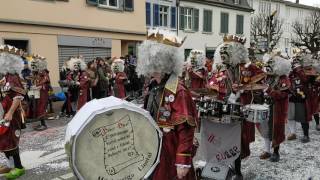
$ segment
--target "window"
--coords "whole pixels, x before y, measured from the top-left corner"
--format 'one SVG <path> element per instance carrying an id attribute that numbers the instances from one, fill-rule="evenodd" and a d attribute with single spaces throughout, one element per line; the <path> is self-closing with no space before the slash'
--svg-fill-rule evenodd
<path id="1" fill-rule="evenodd" d="M 100 6 L 104 6 L 110 8 L 119 8 L 119 0 L 99 0 L 99 4 Z"/>
<path id="2" fill-rule="evenodd" d="M 192 19 L 193 9 L 191 8 L 186 8 L 185 11 L 184 22 L 186 31 L 187 30 L 192 30 Z"/>
<path id="3" fill-rule="evenodd" d="M 28 44 L 29 44 L 28 40 L 24 40 L 8 39 L 4 39 L 4 44 L 10 45 L 15 47 L 19 49 L 21 49 L 27 52 L 28 50 Z"/>
<path id="4" fill-rule="evenodd" d="M 183 30 L 187 30 L 198 31 L 199 29 L 199 11 L 198 9 L 190 8 L 180 7 L 180 29 Z"/>
<path id="5" fill-rule="evenodd" d="M 124 0 L 124 9 L 127 11 L 133 11 L 134 9 L 134 0 Z"/>
<path id="6" fill-rule="evenodd" d="M 243 30 L 244 20 L 244 16 L 242 15 L 237 15 L 237 17 L 236 21 L 237 19 L 236 24 L 236 34 L 243 34 Z"/>
<path id="7" fill-rule="evenodd" d="M 234 4 L 239 4 L 239 1 L 241 0 L 234 0 Z"/>
<path id="8" fill-rule="evenodd" d="M 212 32 L 212 11 L 210 10 L 204 10 L 203 15 L 203 32 Z"/>
<path id="9" fill-rule="evenodd" d="M 290 8 L 288 6 L 286 9 L 286 16 L 289 17 L 290 17 Z"/>
<path id="10" fill-rule="evenodd" d="M 225 33 L 225 34 L 229 32 L 228 26 L 229 24 L 229 14 L 227 13 L 221 13 L 221 16 L 220 29 L 221 27 L 220 31 L 221 33 Z"/>
<path id="11" fill-rule="evenodd" d="M 167 6 L 160 6 L 159 10 L 160 18 L 160 26 L 167 27 L 168 25 L 169 10 L 168 12 L 169 7 Z"/>
<path id="12" fill-rule="evenodd" d="M 146 3 L 146 23 L 149 27 L 151 24 L 151 4 L 147 2 Z"/>

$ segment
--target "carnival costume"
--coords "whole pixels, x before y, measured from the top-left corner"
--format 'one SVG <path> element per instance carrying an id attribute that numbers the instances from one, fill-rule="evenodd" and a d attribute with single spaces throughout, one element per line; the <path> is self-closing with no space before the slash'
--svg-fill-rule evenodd
<path id="1" fill-rule="evenodd" d="M 260 124 L 260 132 L 265 142 L 265 152 L 259 158 L 264 159 L 270 157 L 270 161 L 274 162 L 278 162 L 280 157 L 279 152 L 280 145 L 285 139 L 285 126 L 288 114 L 288 103 L 291 84 L 288 76 L 290 72 L 291 68 L 290 61 L 285 59 L 281 57 L 276 53 L 264 62 L 265 66 L 264 70 L 268 75 L 266 79 L 266 83 L 270 86 L 265 90 L 266 102 L 269 106 L 270 112 L 269 117 L 269 121 L 265 122 L 267 124 Z M 274 152 L 271 156 L 270 151 L 271 146 L 274 148 Z"/>
<path id="2" fill-rule="evenodd" d="M 67 63 L 67 65 L 70 70 L 69 74 L 68 72 L 66 83 L 68 84 L 68 107 L 70 111 L 74 114 L 78 110 L 87 102 L 89 94 L 89 78 L 86 71 L 86 65 L 83 59 L 76 57 L 72 57 Z"/>
<path id="3" fill-rule="evenodd" d="M 160 163 L 155 170 L 152 179 L 156 180 L 177 179 L 194 180 L 195 176 L 192 161 L 194 149 L 193 141 L 197 118 L 196 108 L 189 91 L 179 80 L 178 76 L 181 75 L 183 67 L 183 55 L 179 48 L 183 43 L 174 35 L 164 31 L 156 30 L 148 33 L 148 40 L 144 41 L 139 48 L 139 59 L 137 66 L 137 71 L 139 75 L 143 75 L 157 79 L 155 84 L 151 90 L 148 91 L 149 95 L 147 101 L 147 109 L 155 120 L 163 132 L 163 137 L 162 148 L 160 156 Z"/>
<path id="4" fill-rule="evenodd" d="M 205 88 L 206 84 L 206 76 L 207 72 L 205 67 L 206 61 L 205 55 L 203 51 L 196 50 L 192 50 L 187 60 L 188 64 L 188 70 L 187 68 L 188 73 L 188 75 L 187 73 L 190 83 L 190 88 L 192 89 L 196 89 Z"/>
<path id="5" fill-rule="evenodd" d="M 10 46 L 0 46 L 0 73 L 4 75 L 3 79 L 1 81 L 2 90 L 3 95 L 1 101 L 1 114 L 2 116 L 0 128 L 0 150 L 5 154 L 9 161 L 11 171 L 5 174 L 6 179 L 15 179 L 23 175 L 25 171 L 21 163 L 19 151 L 19 142 L 23 120 L 23 115 L 22 111 L 21 102 L 25 93 L 24 89 L 19 76 L 23 68 L 23 61 L 21 57 L 22 51 Z"/>
<path id="6" fill-rule="evenodd" d="M 311 87 L 310 82 L 310 78 L 315 75 L 309 74 L 309 71 L 306 71 L 306 67 L 308 67 L 310 63 L 310 56 L 304 52 L 300 50 L 293 51 L 295 54 L 292 59 L 292 70 L 289 76 L 292 85 L 291 92 L 289 100 L 289 114 L 288 118 L 289 122 L 289 127 L 290 135 L 288 136 L 288 140 L 296 139 L 295 128 L 296 122 L 300 122 L 302 127 L 304 136 L 301 140 L 304 144 L 310 141 L 309 134 L 309 123 L 312 119 L 313 112 L 313 108 L 310 106 L 312 101 L 312 94 L 310 91 Z"/>
<path id="7" fill-rule="evenodd" d="M 235 36 L 230 35 L 224 37 L 224 43 L 219 46 L 216 51 L 214 60 L 213 69 L 214 73 L 209 81 L 208 87 L 213 90 L 216 90 L 218 93 L 218 99 L 224 101 L 235 103 L 240 100 L 241 105 L 249 104 L 253 102 L 256 91 L 252 91 L 244 87 L 250 86 L 254 83 L 259 83 L 262 78 L 263 71 L 254 65 L 249 62 L 247 49 L 244 47 L 245 39 Z M 241 158 L 245 158 L 250 155 L 249 144 L 254 141 L 254 123 L 243 121 L 242 127 L 241 148 L 241 156 L 235 161 L 236 178 L 242 179 L 241 170 Z M 264 94 L 258 93 L 259 97 Z"/>
<path id="8" fill-rule="evenodd" d="M 27 78 L 31 80 L 31 86 L 28 92 L 29 102 L 29 118 L 34 119 L 41 122 L 41 124 L 35 125 L 34 124 L 34 129 L 37 130 L 43 130 L 47 128 L 45 121 L 46 111 L 48 103 L 49 94 L 48 93 L 50 84 L 50 80 L 49 75 L 47 69 L 47 63 L 45 58 L 38 55 L 34 55 L 36 56 L 33 56 L 30 62 L 30 68 L 32 72 L 31 76 Z"/>
<path id="9" fill-rule="evenodd" d="M 123 99 L 126 97 L 125 82 L 126 84 L 127 79 L 128 79 L 126 74 L 124 71 L 124 61 L 120 59 L 115 59 L 112 64 L 112 70 L 115 75 L 114 80 L 115 81 L 114 86 L 114 91 L 115 97 L 117 97 Z"/>

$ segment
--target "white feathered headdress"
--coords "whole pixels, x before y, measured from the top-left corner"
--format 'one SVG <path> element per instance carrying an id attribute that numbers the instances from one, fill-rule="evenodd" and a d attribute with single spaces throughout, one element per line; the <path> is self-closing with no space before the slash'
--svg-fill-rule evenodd
<path id="1" fill-rule="evenodd" d="M 228 64 L 232 66 L 235 66 L 241 63 L 249 63 L 248 52 L 247 48 L 244 45 L 246 41 L 245 38 L 238 37 L 236 36 L 230 35 L 225 37 L 224 38 L 224 42 L 220 45 L 217 48 L 214 57 L 213 71 L 217 71 L 218 67 L 225 66 L 224 64 Z M 227 62 L 222 60 L 221 56 L 225 56 L 229 57 Z"/>
<path id="2" fill-rule="evenodd" d="M 16 73 L 21 74 L 22 69 L 23 71 L 24 64 L 23 60 L 21 57 L 21 56 L 23 53 L 23 51 L 11 46 L 7 45 L 0 45 L 0 73 L 3 74 L 8 74 L 6 73 L 14 74 Z"/>
<path id="3" fill-rule="evenodd" d="M 115 59 L 112 63 L 111 67 L 112 67 L 113 72 L 116 72 L 114 73 L 119 72 L 123 72 L 124 70 L 124 61 L 121 59 Z"/>
<path id="4" fill-rule="evenodd" d="M 80 70 L 85 70 L 87 66 L 85 62 L 82 58 L 77 57 L 73 57 L 68 61 L 67 62 L 67 67 L 72 71 L 76 70 L 75 69 L 75 66 L 79 66 L 80 68 Z"/>
<path id="5" fill-rule="evenodd" d="M 278 53 L 273 54 L 273 56 L 270 56 L 272 55 L 266 53 L 263 60 L 266 65 L 264 68 L 264 71 L 267 73 L 273 74 L 278 76 L 287 75 L 285 76 L 289 75 L 289 74 L 291 70 L 291 64 L 290 60 L 288 60 L 280 56 L 280 54 Z"/>
<path id="6" fill-rule="evenodd" d="M 39 55 L 33 55 L 31 58 L 29 65 L 30 69 L 33 71 L 43 71 L 47 69 L 47 65 L 46 58 Z"/>
<path id="7" fill-rule="evenodd" d="M 205 68 L 206 58 L 205 53 L 203 51 L 199 50 L 192 50 L 189 55 L 187 59 L 188 65 L 194 67 L 192 68 L 198 69 Z"/>
<path id="8" fill-rule="evenodd" d="M 179 39 L 176 35 L 168 31 L 160 30 L 156 30 L 148 32 L 148 40 L 145 40 L 138 48 L 138 59 L 137 66 L 136 70 L 139 75 L 151 76 L 155 72 L 166 74 L 174 73 L 178 76 L 182 74 L 184 59 L 183 51 L 179 47 L 182 45 L 183 41 Z"/>

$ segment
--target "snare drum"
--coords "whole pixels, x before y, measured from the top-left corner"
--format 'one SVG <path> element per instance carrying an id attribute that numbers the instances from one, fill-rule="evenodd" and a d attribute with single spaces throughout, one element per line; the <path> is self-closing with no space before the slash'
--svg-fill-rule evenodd
<path id="1" fill-rule="evenodd" d="M 247 121 L 255 123 L 261 123 L 267 121 L 268 121 L 269 117 L 269 107 L 267 105 L 251 104 L 246 106 L 245 107 L 245 116 Z"/>
<path id="2" fill-rule="evenodd" d="M 240 116 L 238 117 L 242 116 L 243 112 L 242 114 L 243 109 L 241 104 L 237 103 L 231 103 L 233 104 L 228 104 L 229 114 L 232 116 Z"/>

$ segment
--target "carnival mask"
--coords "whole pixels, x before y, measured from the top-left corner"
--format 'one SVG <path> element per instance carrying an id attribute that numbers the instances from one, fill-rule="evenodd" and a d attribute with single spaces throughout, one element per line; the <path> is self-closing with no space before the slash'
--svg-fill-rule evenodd
<path id="1" fill-rule="evenodd" d="M 294 69 L 298 67 L 303 66 L 303 61 L 301 57 L 302 56 L 296 56 L 293 58 L 292 65 L 292 69 Z"/>
<path id="2" fill-rule="evenodd" d="M 115 65 L 113 70 L 115 71 L 113 72 L 119 72 L 120 70 L 120 69 L 119 65 Z"/>
<path id="3" fill-rule="evenodd" d="M 80 62 L 76 62 L 74 65 L 74 69 L 75 71 L 79 71 L 81 66 L 81 63 Z"/>
<path id="4" fill-rule="evenodd" d="M 222 62 L 222 63 L 226 64 L 230 64 L 230 54 L 229 49 L 230 45 L 229 44 L 225 44 L 222 48 L 221 46 L 220 54 Z"/>
<path id="5" fill-rule="evenodd" d="M 31 62 L 31 66 L 30 64 L 31 68 L 32 71 L 37 71 L 38 70 L 37 63 L 35 62 Z"/>

